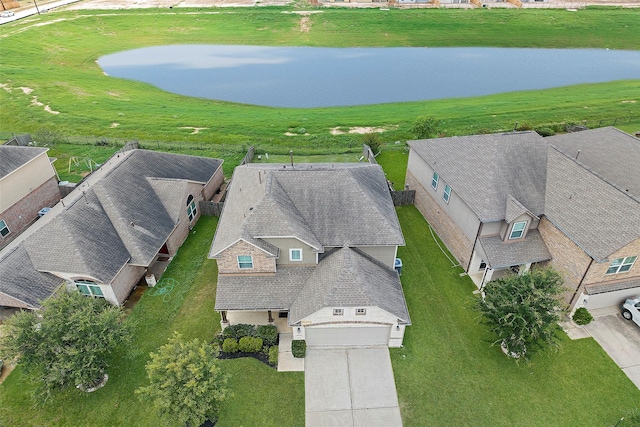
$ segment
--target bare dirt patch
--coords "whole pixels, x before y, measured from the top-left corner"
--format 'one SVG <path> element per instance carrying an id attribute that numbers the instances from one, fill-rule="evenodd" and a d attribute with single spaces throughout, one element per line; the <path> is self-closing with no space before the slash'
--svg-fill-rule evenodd
<path id="1" fill-rule="evenodd" d="M 33 92 L 33 89 L 32 89 L 28 87 L 19 87 L 25 95 L 28 95 Z"/>
<path id="2" fill-rule="evenodd" d="M 358 134 L 377 133 L 381 133 L 385 132 L 389 130 L 393 130 L 398 128 L 398 126 L 389 126 L 387 127 L 351 127 L 347 129 L 349 130 L 344 130 L 340 127 L 335 127 L 330 129 L 330 133 L 333 135 L 350 134 Z"/>
<path id="3" fill-rule="evenodd" d="M 307 33 L 309 33 L 311 26 L 310 18 L 307 16 L 302 16 L 300 20 L 300 32 Z"/>
<path id="4" fill-rule="evenodd" d="M 210 129 L 207 127 L 181 127 L 178 129 L 190 129 L 192 130 L 191 134 L 193 135 L 198 134 L 201 132 L 199 131 Z"/>
<path id="5" fill-rule="evenodd" d="M 621 103 L 637 103 L 637 101 L 635 100 L 625 100 L 621 101 Z"/>
<path id="6" fill-rule="evenodd" d="M 111 123 L 110 128 L 115 128 L 119 126 L 120 124 L 116 122 L 112 122 L 114 123 Z"/>

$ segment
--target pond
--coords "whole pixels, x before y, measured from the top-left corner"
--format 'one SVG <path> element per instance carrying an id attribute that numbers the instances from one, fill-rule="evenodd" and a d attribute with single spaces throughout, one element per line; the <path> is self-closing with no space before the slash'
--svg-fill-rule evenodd
<path id="1" fill-rule="evenodd" d="M 147 82 L 169 92 L 189 96 L 265 106 L 301 108 L 361 105 L 477 96 L 515 91 L 543 89 L 585 83 L 595 83 L 626 79 L 640 79 L 640 51 L 621 51 L 602 49 L 453 48 L 338 48 L 205 45 L 171 45 L 142 48 L 104 56 L 97 61 L 105 73 L 111 76 Z"/>

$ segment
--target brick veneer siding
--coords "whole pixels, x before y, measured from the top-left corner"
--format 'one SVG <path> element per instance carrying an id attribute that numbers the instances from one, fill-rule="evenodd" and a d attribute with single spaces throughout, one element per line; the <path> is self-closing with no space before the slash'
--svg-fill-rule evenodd
<path id="1" fill-rule="evenodd" d="M 52 207 L 59 201 L 61 197 L 56 177 L 52 177 L 6 210 L 0 214 L 0 219 L 5 221 L 11 232 L 5 237 L 0 236 L 0 248 L 5 246 L 33 223 L 38 217 L 38 211 L 45 207 Z"/>
<path id="2" fill-rule="evenodd" d="M 585 279 L 585 284 L 591 284 L 612 281 L 623 281 L 635 279 L 640 277 L 640 239 L 637 239 L 626 246 L 610 255 L 609 257 L 609 261 L 598 263 L 594 262 L 591 267 Z M 628 257 L 631 256 L 638 256 L 639 258 L 628 272 L 608 275 L 606 273 L 610 265 L 611 261 L 617 258 Z"/>
<path id="3" fill-rule="evenodd" d="M 131 291 L 140 280 L 146 271 L 146 267 L 126 265 L 116 276 L 111 283 L 111 287 L 116 298 L 116 301 L 109 301 L 120 306 L 126 299 Z"/>
<path id="4" fill-rule="evenodd" d="M 538 225 L 538 229 L 553 259 L 548 263 L 563 275 L 566 290 L 564 297 L 566 303 L 570 303 L 575 291 L 588 268 L 592 258 L 544 216 Z"/>
<path id="5" fill-rule="evenodd" d="M 416 190 L 415 201 L 415 205 L 421 213 L 463 268 L 467 268 L 473 248 L 473 243 L 446 213 L 442 211 L 438 204 L 424 187 L 419 182 L 411 172 L 407 170 L 406 183 L 410 189 Z"/>
<path id="6" fill-rule="evenodd" d="M 244 241 L 239 241 L 221 253 L 217 258 L 218 269 L 220 274 L 244 274 L 267 273 L 276 273 L 276 258 L 267 258 L 267 254 L 260 249 Z M 251 255 L 253 259 L 253 269 L 240 269 L 238 266 L 237 255 Z"/>

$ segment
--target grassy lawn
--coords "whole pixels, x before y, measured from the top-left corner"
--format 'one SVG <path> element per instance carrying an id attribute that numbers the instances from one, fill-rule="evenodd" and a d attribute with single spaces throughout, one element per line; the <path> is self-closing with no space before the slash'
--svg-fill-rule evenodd
<path id="1" fill-rule="evenodd" d="M 405 426 L 442 426 L 463 425 L 486 426 L 612 426 L 640 402 L 640 392 L 606 354 L 593 339 L 571 340 L 560 330 L 561 344 L 558 352 L 550 351 L 535 355 L 529 363 L 517 363 L 504 356 L 498 347 L 489 346 L 492 339 L 471 306 L 475 287 L 468 277 L 460 277 L 463 268 L 452 266 L 433 241 L 425 221 L 414 206 L 397 209 L 407 246 L 398 250 L 404 264 L 402 279 L 413 325 L 407 329 L 403 348 L 391 350 L 393 365 L 401 409 Z"/>
<path id="2" fill-rule="evenodd" d="M 441 46 L 576 47 L 636 49 L 640 46 L 640 32 L 636 31 L 640 9 L 585 9 L 575 13 L 559 10 L 370 10 L 322 9 L 321 13 L 310 15 L 310 32 L 300 32 L 300 16 L 288 13 L 290 7 L 210 10 L 153 10 L 52 12 L 1 26 L 0 84 L 6 85 L 0 92 L 0 131 L 37 133 L 46 130 L 63 134 L 141 140 L 143 144 L 164 141 L 221 146 L 257 145 L 270 153 L 287 155 L 289 149 L 324 154 L 358 145 L 359 135 L 331 135 L 330 129 L 364 126 L 387 127 L 383 137 L 387 142 L 410 139 L 409 128 L 417 116 L 431 114 L 443 120 L 443 133 L 453 135 L 511 129 L 516 121 L 534 126 L 560 122 L 582 122 L 597 125 L 601 119 L 612 122 L 615 117 L 639 116 L 640 82 L 636 80 L 574 86 L 547 90 L 511 93 L 476 98 L 339 108 L 293 109 L 259 107 L 173 95 L 146 84 L 105 76 L 95 61 L 104 54 L 146 46 L 176 43 L 196 43 L 328 46 Z M 35 98 L 61 114 L 51 114 L 33 102 Z M 286 132 L 303 127 L 309 135 L 287 136 Z M 205 128 L 197 134 L 187 127 Z"/>
<path id="3" fill-rule="evenodd" d="M 161 424 L 150 406 L 138 400 L 134 393 L 135 388 L 146 383 L 146 372 L 144 368 L 149 353 L 161 346 L 175 329 L 186 338 L 198 338 L 211 341 L 220 328 L 219 317 L 214 310 L 217 271 L 216 262 L 205 258 L 217 223 L 216 218 L 202 217 L 191 235 L 182 247 L 163 276 L 173 278 L 179 283 L 166 298 L 146 292 L 127 318 L 135 323 L 134 339 L 132 343 L 118 349 L 112 357 L 107 386 L 91 394 L 85 394 L 75 389 L 55 395 L 53 399 L 42 407 L 34 407 L 30 397 L 31 387 L 23 370 L 18 366 L 0 387 L 0 426 L 152 426 Z M 220 362 L 233 376 L 229 383 L 235 395 L 223 405 L 220 426 L 300 426 L 304 424 L 304 379 L 301 373 L 280 374 L 258 361 L 237 359 Z"/>

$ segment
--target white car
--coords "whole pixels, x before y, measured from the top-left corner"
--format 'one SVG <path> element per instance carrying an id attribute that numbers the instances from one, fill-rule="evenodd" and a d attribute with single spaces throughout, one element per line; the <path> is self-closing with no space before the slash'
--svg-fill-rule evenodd
<path id="1" fill-rule="evenodd" d="M 640 326 L 640 296 L 635 296 L 637 297 L 627 299 L 622 306 L 622 315 L 625 319 L 633 322 Z"/>
<path id="2" fill-rule="evenodd" d="M 0 17 L 5 18 L 11 17 L 15 15 L 13 11 L 5 11 L 0 14 Z"/>

